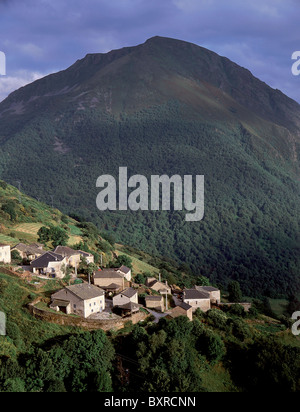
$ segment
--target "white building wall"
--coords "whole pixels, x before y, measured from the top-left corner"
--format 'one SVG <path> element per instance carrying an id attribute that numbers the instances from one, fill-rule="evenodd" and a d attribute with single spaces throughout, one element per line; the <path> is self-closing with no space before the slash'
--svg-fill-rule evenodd
<path id="1" fill-rule="evenodd" d="M 84 317 L 86 318 L 93 314 L 103 312 L 105 309 L 105 296 L 103 295 L 104 296 L 99 296 L 99 297 L 87 300 L 84 301 Z"/>
<path id="2" fill-rule="evenodd" d="M 0 247 L 0 262 L 6 263 L 7 264 L 11 263 L 11 250 L 9 245 L 5 245 Z"/>

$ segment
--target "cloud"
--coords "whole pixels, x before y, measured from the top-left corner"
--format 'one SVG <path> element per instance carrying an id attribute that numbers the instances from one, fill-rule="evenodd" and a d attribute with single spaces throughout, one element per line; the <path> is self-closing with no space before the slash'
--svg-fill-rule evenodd
<path id="1" fill-rule="evenodd" d="M 21 70 L 9 76 L 0 76 L 0 102 L 4 100 L 9 94 L 19 88 L 24 86 L 29 83 L 33 82 L 45 76 L 46 75 L 38 72 L 29 72 Z"/>

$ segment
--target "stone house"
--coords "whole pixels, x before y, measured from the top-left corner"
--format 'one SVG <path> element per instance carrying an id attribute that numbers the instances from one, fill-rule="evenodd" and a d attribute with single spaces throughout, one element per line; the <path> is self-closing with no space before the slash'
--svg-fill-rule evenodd
<path id="1" fill-rule="evenodd" d="M 211 302 L 211 304 L 219 304 L 221 301 L 221 294 L 220 290 L 211 286 L 195 286 L 194 288 L 199 291 L 201 292 L 205 292 L 209 293 Z"/>
<path id="2" fill-rule="evenodd" d="M 79 250 L 75 250 L 69 247 L 65 246 L 57 246 L 53 252 L 61 255 L 67 259 L 67 264 L 70 266 L 75 267 L 73 268 L 78 267 L 81 261 L 81 257 L 84 257 L 87 261 L 88 265 L 90 263 L 94 263 L 94 257 L 92 254 Z"/>
<path id="3" fill-rule="evenodd" d="M 188 305 L 192 306 L 192 311 L 194 312 L 199 308 L 204 312 L 205 312 L 211 309 L 211 303 L 210 296 L 209 292 L 199 291 L 195 289 L 185 289 L 184 292 L 183 299 L 184 303 L 188 304 Z"/>
<path id="4" fill-rule="evenodd" d="M 121 266 L 121 267 L 117 269 L 117 272 L 121 274 L 128 282 L 130 282 L 132 277 L 131 269 L 125 266 Z"/>
<path id="5" fill-rule="evenodd" d="M 163 296 L 146 296 L 145 299 L 146 304 L 146 308 L 153 309 L 157 310 L 161 312 L 164 312 L 165 307 L 164 303 L 164 299 Z"/>
<path id="6" fill-rule="evenodd" d="M 94 255 L 90 253 L 80 250 L 77 251 L 80 253 L 81 257 L 85 258 L 87 262 L 87 264 L 94 263 Z"/>
<path id="7" fill-rule="evenodd" d="M 11 263 L 11 250 L 10 245 L 2 244 L 0 244 L 0 262 L 7 264 Z"/>
<path id="8" fill-rule="evenodd" d="M 39 274 L 43 275 L 47 275 L 51 277 L 58 278 L 63 278 L 65 275 L 64 270 L 67 265 L 67 259 L 60 255 L 53 252 L 46 252 L 41 256 L 30 263 L 30 266 L 33 273 L 39 275 Z"/>
<path id="9" fill-rule="evenodd" d="M 95 272 L 94 276 L 93 277 L 93 281 L 94 285 L 100 287 L 105 290 L 115 292 L 119 291 L 124 290 L 124 277 L 114 269 L 103 269 L 103 270 Z"/>
<path id="10" fill-rule="evenodd" d="M 155 283 L 156 281 L 157 283 L 157 279 L 154 277 L 148 277 L 146 281 L 146 286 L 150 287 L 150 285 Z"/>
<path id="11" fill-rule="evenodd" d="M 105 292 L 96 286 L 85 283 L 76 285 L 69 286 L 55 293 L 51 297 L 51 301 L 50 308 L 51 308 L 57 311 L 61 311 L 67 314 L 73 313 L 86 318 L 93 314 L 100 313 L 105 310 Z"/>
<path id="12" fill-rule="evenodd" d="M 176 318 L 180 316 L 187 316 L 191 322 L 193 319 L 193 309 L 190 305 L 183 302 L 184 303 L 180 303 L 179 305 L 167 312 L 168 313 L 167 318 L 172 319 Z"/>
<path id="13" fill-rule="evenodd" d="M 73 249 L 66 246 L 57 246 L 54 250 L 53 252 L 62 256 L 66 258 L 67 264 L 68 266 L 77 267 L 80 263 L 80 258 L 81 256 L 79 251 L 77 250 L 73 250 Z"/>
<path id="14" fill-rule="evenodd" d="M 130 303 L 134 303 L 138 304 L 138 291 L 132 288 L 127 288 L 117 295 L 113 297 L 113 306 L 121 306 Z"/>
<path id="15" fill-rule="evenodd" d="M 27 245 L 23 243 L 19 243 L 13 247 L 11 251 L 15 251 L 16 250 L 20 255 L 22 259 L 25 259 L 29 261 L 32 261 L 36 259 L 46 253 L 43 249 L 42 245 L 35 244 Z"/>
<path id="16" fill-rule="evenodd" d="M 153 290 L 161 294 L 167 294 L 171 295 L 171 289 L 167 281 L 165 283 L 161 282 L 154 278 L 148 278 L 147 281 L 147 286 Z"/>

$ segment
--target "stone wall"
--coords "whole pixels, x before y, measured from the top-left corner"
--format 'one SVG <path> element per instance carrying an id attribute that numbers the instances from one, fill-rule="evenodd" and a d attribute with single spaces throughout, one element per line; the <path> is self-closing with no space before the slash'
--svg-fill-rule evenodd
<path id="1" fill-rule="evenodd" d="M 216 306 L 220 307 L 225 306 L 230 306 L 228 307 L 235 305 L 239 305 L 243 307 L 246 312 L 248 312 L 252 306 L 252 304 L 250 303 L 220 303 Z"/>
<path id="2" fill-rule="evenodd" d="M 30 313 L 37 319 L 56 324 L 66 326 L 79 327 L 83 328 L 87 330 L 94 330 L 101 329 L 105 331 L 108 331 L 112 329 L 118 330 L 123 328 L 126 322 L 130 321 L 135 324 L 147 318 L 147 314 L 140 312 L 132 315 L 132 316 L 124 318 L 108 320 L 99 320 L 85 319 L 78 316 L 67 315 L 59 313 L 53 313 L 47 310 L 40 309 L 35 306 L 39 300 L 37 300 L 28 305 Z"/>

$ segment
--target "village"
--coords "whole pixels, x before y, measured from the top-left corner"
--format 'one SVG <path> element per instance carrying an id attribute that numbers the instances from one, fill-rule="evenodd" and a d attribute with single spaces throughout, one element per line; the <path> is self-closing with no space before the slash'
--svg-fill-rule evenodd
<path id="1" fill-rule="evenodd" d="M 196 285 L 189 289 L 182 289 L 175 285 L 169 285 L 167 281 L 162 281 L 160 273 L 157 277 L 147 277 L 144 284 L 136 283 L 132 269 L 123 265 L 119 267 L 97 267 L 94 263 L 94 255 L 80 250 L 75 250 L 67 246 L 58 246 L 54 250 L 46 251 L 42 245 L 37 243 L 29 245 L 20 243 L 11 248 L 9 245 L 0 245 L 0 261 L 5 264 L 10 264 L 12 255 L 17 252 L 22 259 L 27 262 L 27 266 L 22 266 L 23 276 L 29 275 L 41 280 L 65 279 L 66 269 L 69 269 L 70 277 L 67 285 L 59 290 L 54 291 L 51 295 L 48 307 L 50 311 L 66 315 L 75 315 L 86 320 L 124 319 L 129 320 L 137 313 L 142 312 L 152 316 L 156 323 L 162 318 L 171 319 L 181 316 L 185 316 L 192 321 L 194 313 L 198 310 L 205 312 L 213 308 L 217 308 L 226 303 L 221 303 L 221 291 L 211 286 Z M 97 269 L 85 276 L 78 273 L 78 266 L 83 262 L 89 266 Z M 246 306 L 244 310 L 250 310 Z"/>

